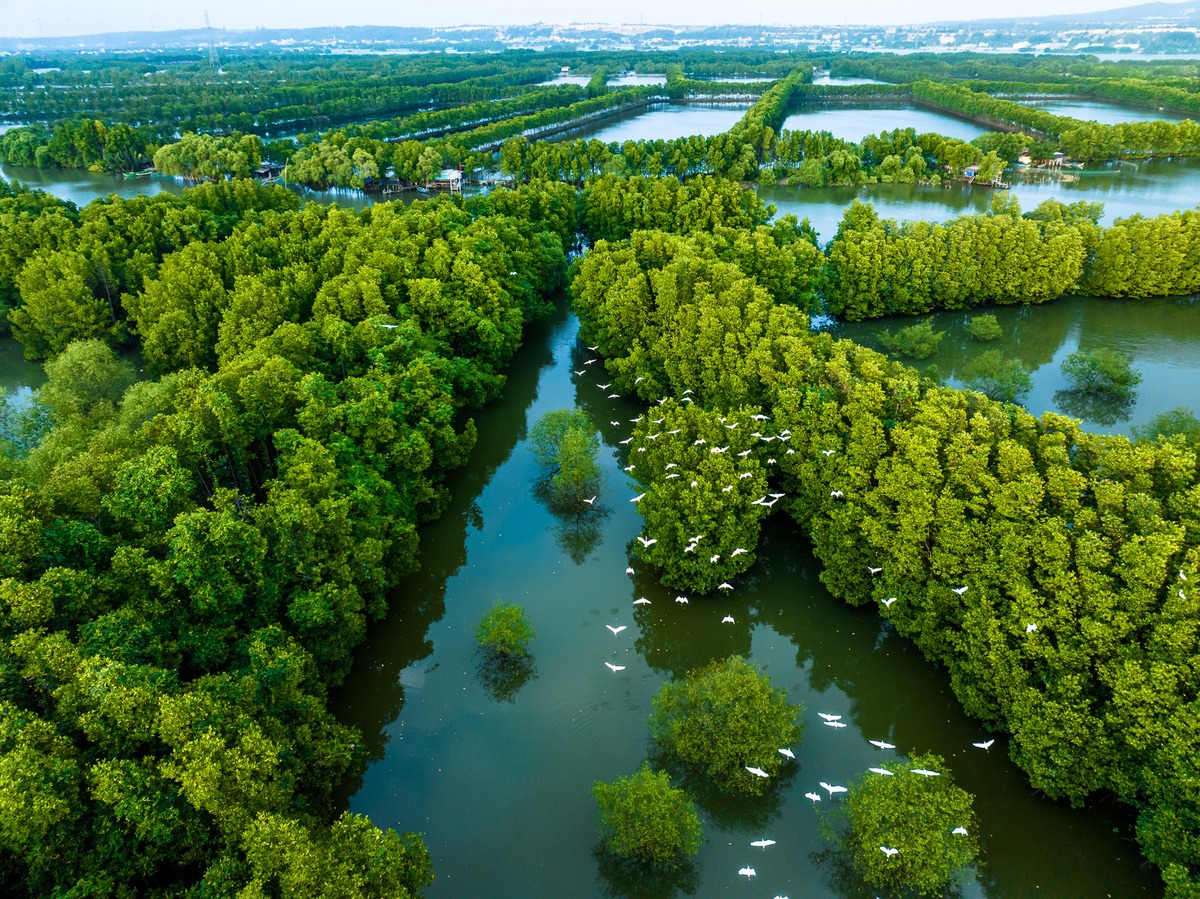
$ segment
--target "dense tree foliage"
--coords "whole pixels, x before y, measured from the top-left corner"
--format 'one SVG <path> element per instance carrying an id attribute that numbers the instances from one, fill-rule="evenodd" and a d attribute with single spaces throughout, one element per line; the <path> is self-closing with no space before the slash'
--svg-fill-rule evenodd
<path id="1" fill-rule="evenodd" d="M 928 753 L 905 762 L 883 766 L 892 774 L 864 773 L 850 787 L 846 799 L 834 817 L 845 820 L 840 842 L 866 883 L 878 889 L 913 890 L 923 896 L 941 896 L 978 856 L 979 846 L 971 796 L 956 785 L 942 758 Z M 920 774 L 916 771 L 934 771 L 935 775 Z"/>
<path id="2" fill-rule="evenodd" d="M 520 658 L 528 655 L 527 643 L 536 636 L 523 607 L 514 603 L 497 603 L 484 615 L 476 629 L 476 639 L 481 649 L 487 654 L 502 658 Z"/>
<path id="3" fill-rule="evenodd" d="M 769 790 L 773 778 L 780 773 L 786 761 L 778 750 L 796 745 L 802 736 L 800 717 L 804 707 L 789 702 L 784 689 L 774 686 L 769 678 L 740 656 L 733 656 L 688 673 L 682 680 L 666 682 L 654 698 L 650 725 L 651 733 L 666 753 L 699 772 L 720 790 L 728 794 L 760 796 Z M 758 768 L 766 777 L 747 769 Z"/>
<path id="4" fill-rule="evenodd" d="M 663 868 L 676 868 L 698 852 L 702 839 L 701 824 L 693 802 L 683 790 L 671 786 L 669 778 L 666 773 L 653 771 L 644 763 L 639 772 L 611 783 L 597 781 L 591 790 L 599 809 L 602 839 L 610 852 L 644 866 Z"/>
<path id="5" fill-rule="evenodd" d="M 326 690 L 343 678 L 369 619 L 383 614 L 388 587 L 415 564 L 416 527 L 445 506 L 444 474 L 464 460 L 476 437 L 465 410 L 497 395 L 525 323 L 547 311 L 546 294 L 562 283 L 566 265 L 560 238 L 547 225 L 445 202 L 385 207 L 361 213 L 275 201 L 276 191 L 222 183 L 169 199 L 97 203 L 78 213 L 45 203 L 42 212 L 61 222 L 56 251 L 106 261 L 123 287 L 118 311 L 157 379 L 132 383 L 132 366 L 114 357 L 106 334 L 58 348 L 36 399 L 47 420 L 33 445 L 8 446 L 0 499 L 0 740 L 3 880 L 18 894 L 52 895 L 82 888 L 98 893 L 417 896 L 433 875 L 421 840 L 378 830 L 358 816 L 334 817 L 334 792 L 361 764 L 360 738 L 326 710 Z M 531 187 L 516 193 L 510 205 L 550 210 Z"/>
<path id="6" fill-rule="evenodd" d="M 599 437 L 595 426 L 584 411 L 579 409 L 559 409 L 545 413 L 531 428 L 529 438 L 532 452 L 543 469 L 541 485 L 552 506 L 562 509 L 582 510 L 594 500 L 601 474 L 597 458 L 599 451 Z"/>

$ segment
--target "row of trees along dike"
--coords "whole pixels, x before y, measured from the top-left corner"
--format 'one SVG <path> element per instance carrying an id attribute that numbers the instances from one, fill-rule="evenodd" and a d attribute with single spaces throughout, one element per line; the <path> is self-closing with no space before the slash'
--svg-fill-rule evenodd
<path id="1" fill-rule="evenodd" d="M 1010 753 L 1040 792 L 1078 804 L 1111 793 L 1138 810 L 1137 836 L 1148 859 L 1159 866 L 1170 897 L 1194 896 L 1200 887 L 1199 700 L 1196 673 L 1200 653 L 1200 491 L 1196 440 L 1183 435 L 1138 442 L 1084 432 L 1077 422 L 1048 412 L 1040 418 L 977 393 L 944 388 L 875 352 L 810 330 L 802 307 L 758 282 L 763 255 L 742 259 L 713 252 L 715 234 L 634 233 L 628 240 L 598 242 L 578 266 L 571 289 L 584 341 L 598 347 L 616 390 L 661 402 L 658 425 L 639 424 L 634 442 L 647 448 L 635 470 L 646 496 L 639 505 L 653 546 L 633 549 L 659 569 L 665 585 L 706 592 L 752 566 L 762 517 L 784 511 L 802 526 L 823 566 L 822 580 L 833 594 L 853 604 L 874 604 L 883 618 L 948 670 L 954 691 L 967 712 L 1012 737 Z M 700 565 L 684 550 L 688 534 L 710 534 L 717 565 Z M 773 255 L 783 255 L 788 241 L 775 238 Z"/>
<path id="2" fill-rule="evenodd" d="M 415 565 L 418 524 L 440 514 L 447 500 L 444 474 L 464 461 L 476 438 L 469 410 L 498 395 L 526 323 L 550 309 L 546 296 L 566 283 L 563 238 L 574 232 L 574 206 L 557 207 L 554 188 L 527 187 L 475 202 L 379 206 L 359 213 L 310 203 L 299 209 L 289 191 L 239 183 L 205 186 L 172 200 L 100 201 L 80 211 L 22 193 L 4 197 L 3 227 L 23 229 L 31 257 L 15 278 L 23 289 L 32 269 L 78 266 L 81 279 L 108 260 L 124 287 L 95 323 L 59 347 L 58 328 L 89 319 L 96 295 L 79 282 L 57 292 L 40 318 L 25 300 L 19 334 L 48 356 L 47 381 L 24 412 L 4 405 L 0 466 L 0 875 L 12 895 L 416 896 L 433 877 L 429 855 L 418 836 L 378 830 L 360 815 L 336 814 L 335 790 L 362 773 L 363 737 L 335 720 L 326 707 L 327 689 L 342 679 L 369 620 L 384 614 L 386 592 Z M 114 351 L 114 318 L 140 353 L 147 375 Z"/>

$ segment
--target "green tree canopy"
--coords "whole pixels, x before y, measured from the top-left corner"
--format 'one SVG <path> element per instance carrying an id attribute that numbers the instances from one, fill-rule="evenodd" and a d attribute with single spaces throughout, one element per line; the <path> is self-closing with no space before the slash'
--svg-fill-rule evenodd
<path id="1" fill-rule="evenodd" d="M 598 781 L 593 785 L 592 794 L 598 804 L 602 838 L 611 853 L 648 867 L 671 868 L 678 867 L 698 852 L 702 839 L 701 824 L 694 805 L 684 790 L 672 787 L 667 773 L 652 771 L 646 762 L 638 773 L 609 783 Z"/>
<path id="2" fill-rule="evenodd" d="M 800 742 L 802 705 L 790 703 L 784 690 L 771 684 L 769 678 L 740 656 L 732 656 L 688 673 L 684 678 L 666 682 L 654 698 L 650 724 L 651 733 L 665 751 L 704 774 L 718 789 L 731 794 L 762 795 L 782 769 L 786 759 L 777 751 Z M 748 767 L 765 771 L 767 778 L 750 772 Z"/>

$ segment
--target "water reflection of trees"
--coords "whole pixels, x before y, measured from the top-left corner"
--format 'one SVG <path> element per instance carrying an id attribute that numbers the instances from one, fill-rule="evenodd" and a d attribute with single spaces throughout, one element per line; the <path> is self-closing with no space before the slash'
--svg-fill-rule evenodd
<path id="1" fill-rule="evenodd" d="M 680 895 L 695 895 L 699 887 L 699 871 L 691 860 L 677 867 L 669 869 L 647 867 L 617 855 L 601 844 L 592 851 L 597 862 L 599 887 L 605 897 L 636 897 L 640 899 L 667 899 Z"/>
<path id="2" fill-rule="evenodd" d="M 1109 394 L 1100 394 L 1073 389 L 1063 389 L 1055 392 L 1054 397 L 1055 406 L 1066 415 L 1108 427 L 1130 419 L 1137 400 L 1136 392 L 1120 396 Z"/>
<path id="3" fill-rule="evenodd" d="M 554 528 L 555 541 L 559 548 L 570 557 L 574 565 L 581 565 L 597 547 L 602 539 L 605 522 L 611 513 L 606 507 L 594 506 L 580 513 L 557 513 Z"/>
<path id="4" fill-rule="evenodd" d="M 481 655 L 476 671 L 476 680 L 491 700 L 498 703 L 504 702 L 513 703 L 517 694 L 529 682 L 538 676 L 536 664 L 532 657 L 507 658 L 485 657 Z"/>

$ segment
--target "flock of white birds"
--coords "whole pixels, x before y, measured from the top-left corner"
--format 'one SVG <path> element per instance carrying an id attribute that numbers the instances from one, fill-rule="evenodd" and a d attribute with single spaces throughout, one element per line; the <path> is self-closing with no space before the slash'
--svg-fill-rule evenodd
<path id="1" fill-rule="evenodd" d="M 823 724 L 836 730 L 847 727 L 841 715 L 818 712 Z M 829 800 L 848 791 L 847 787 L 820 781 L 819 786 L 827 792 Z M 902 769 L 906 773 L 929 778 L 940 776 L 940 772 L 920 768 Z M 786 494 L 770 493 L 753 503 L 770 507 Z M 764 838 L 750 842 L 751 846 L 765 850 L 776 844 L 776 840 Z M 745 770 L 755 776 L 769 779 L 770 774 L 758 766 L 746 765 Z M 692 536 L 684 552 L 695 552 L 705 535 Z M 884 767 L 869 767 L 868 771 L 881 776 L 894 777 L 896 772 Z M 895 750 L 894 744 L 881 740 L 868 740 L 870 744 L 881 750 Z M 756 869 L 748 865 L 738 870 L 738 875 L 749 879 L 757 876 Z M 880 845 L 879 850 L 890 859 L 900 853 L 899 848 Z M 576 375 L 583 376 L 591 370 L 587 367 L 597 363 L 598 357 L 585 360 L 583 370 L 574 370 Z M 658 540 L 638 534 L 637 539 L 645 549 L 656 544 Z M 972 744 L 972 746 L 987 751 L 994 744 L 994 738 Z M 782 747 L 777 751 L 789 761 L 795 761 L 795 754 L 790 748 Z M 823 797 L 818 791 L 804 792 L 805 797 L 815 803 L 822 801 Z M 605 625 L 615 636 L 619 636 L 628 625 Z M 605 666 L 615 673 L 625 670 L 625 666 L 606 661 Z M 633 605 L 650 605 L 652 600 L 641 596 L 633 601 Z M 866 566 L 871 577 L 882 573 L 882 567 Z M 954 835 L 967 835 L 968 831 L 961 825 L 950 831 Z M 950 589 L 960 597 L 968 591 L 967 585 Z M 881 601 L 883 606 L 890 608 L 899 598 L 890 597 Z M 688 597 L 680 595 L 674 598 L 678 604 L 689 604 Z M 645 492 L 631 498 L 630 502 L 636 504 L 647 496 Z M 731 557 L 747 553 L 747 549 L 739 547 L 731 552 Z M 717 588 L 727 592 L 735 588 L 725 581 Z M 1037 624 L 1030 622 L 1025 629 L 1028 634 L 1037 631 Z M 583 500 L 586 505 L 593 508 L 598 496 Z M 829 494 L 834 498 L 844 498 L 843 492 L 835 489 Z M 736 623 L 732 615 L 726 615 L 721 619 L 722 623 Z M 827 458 L 835 454 L 837 450 L 827 449 L 820 452 Z M 712 447 L 712 453 L 726 452 L 730 447 Z M 632 436 L 619 442 L 623 445 L 629 445 L 635 440 Z M 608 390 L 613 385 L 596 383 L 601 390 Z M 716 564 L 721 556 L 713 554 L 709 561 Z M 619 399 L 621 394 L 608 394 L 608 399 Z M 755 420 L 766 421 L 768 416 L 756 415 Z M 634 569 L 627 566 L 625 574 L 634 575 Z M 631 473 L 635 465 L 625 467 L 626 473 Z M 781 439 L 790 439 L 790 432 L 785 432 Z M 681 401 L 691 402 L 690 396 L 685 395 Z M 667 469 L 678 467 L 675 463 L 668 463 Z M 640 423 L 644 417 L 640 416 L 631 423 Z M 777 895 L 773 899 L 790 899 L 786 896 Z M 612 426 L 620 426 L 620 421 L 611 421 Z M 649 439 L 656 439 L 659 435 L 647 435 Z M 588 346 L 594 353 L 598 347 Z M 703 438 L 695 442 L 703 445 Z M 673 472 L 668 478 L 679 476 Z M 795 453 L 790 447 L 786 453 Z M 772 500 L 766 503 L 768 495 Z M 739 455 L 749 455 L 748 451 Z M 667 400 L 661 399 L 660 405 Z M 685 394 L 693 393 L 689 389 Z"/>

